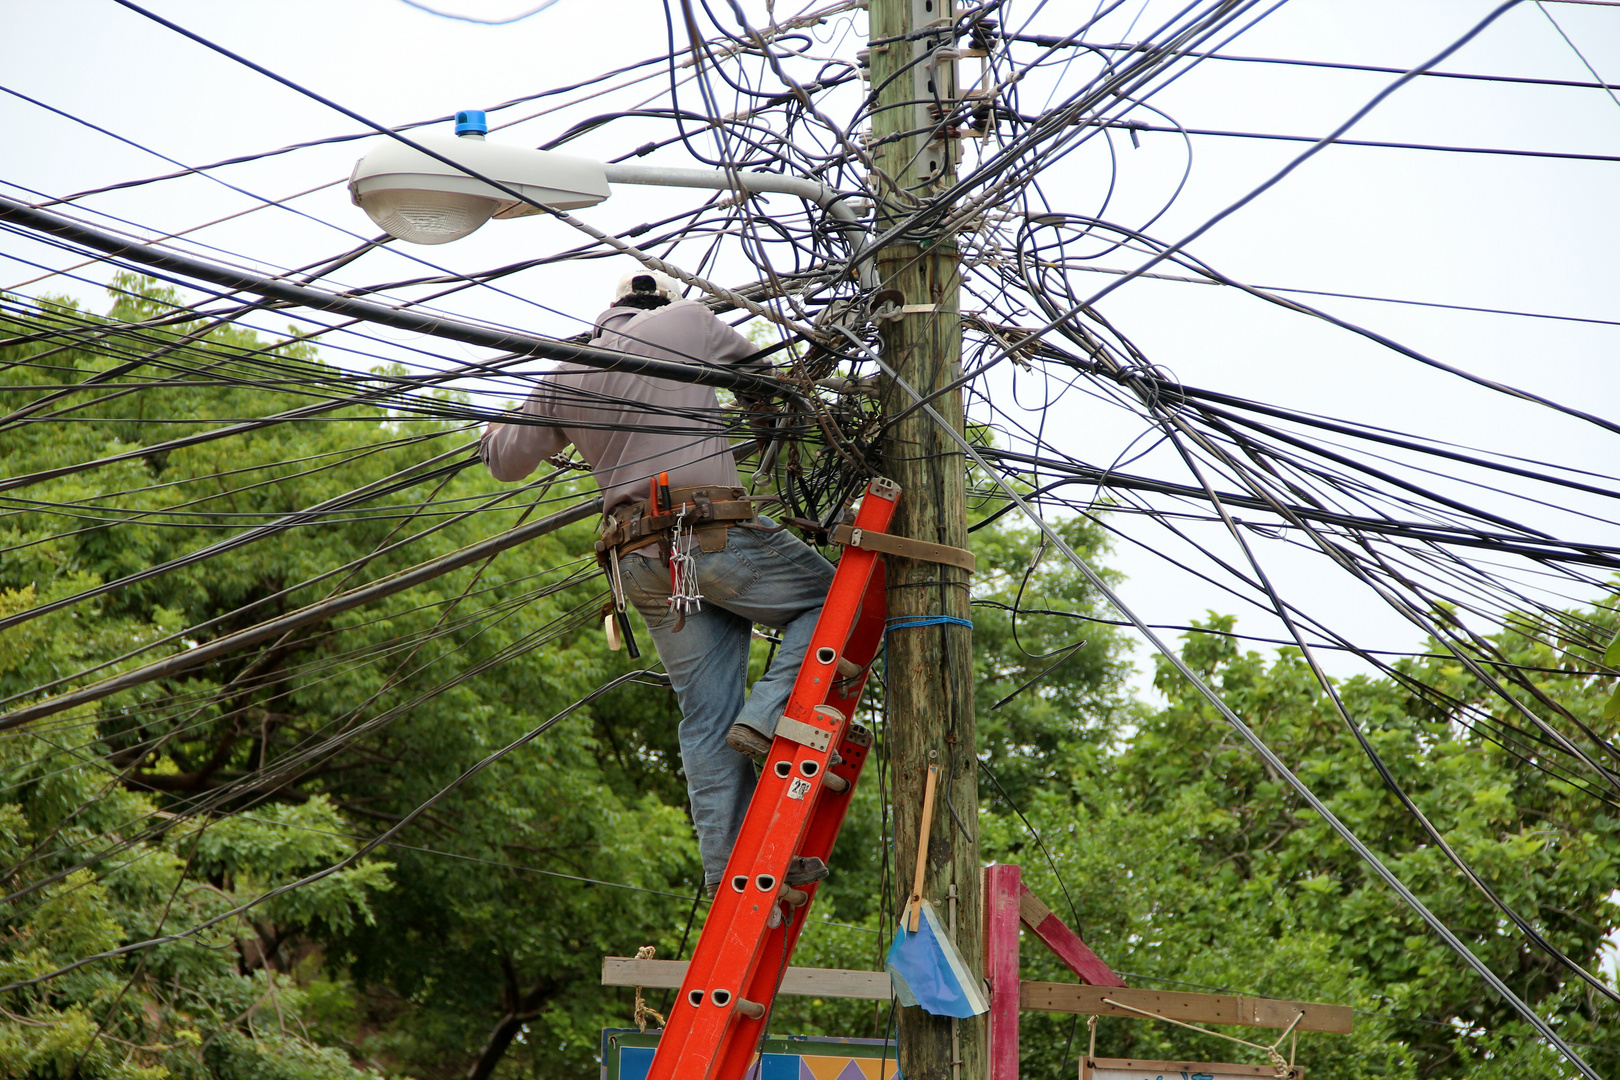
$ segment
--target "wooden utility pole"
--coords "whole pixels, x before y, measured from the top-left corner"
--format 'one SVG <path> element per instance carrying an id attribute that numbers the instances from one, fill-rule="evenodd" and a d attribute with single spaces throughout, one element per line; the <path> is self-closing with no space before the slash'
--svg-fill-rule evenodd
<path id="1" fill-rule="evenodd" d="M 954 914 L 956 941 L 975 976 L 982 971 L 982 918 L 968 573 L 953 567 L 890 556 L 888 560 L 887 741 L 892 777 L 896 911 L 910 892 L 928 764 L 939 765 L 939 781 L 930 836 L 924 893 L 944 919 Z M 874 188 L 879 194 L 874 235 L 882 235 L 895 223 L 954 182 L 956 145 L 939 127 L 940 114 L 950 114 L 957 95 L 954 58 L 931 59 L 937 49 L 956 47 L 952 0 L 869 0 Z M 894 316 L 883 322 L 883 357 L 914 390 L 929 396 L 958 377 L 960 364 L 959 262 L 955 236 L 923 230 L 883 249 L 876 264 Z M 898 535 L 966 548 L 966 458 L 906 391 L 887 378 L 879 385 L 884 416 L 898 417 L 883 446 L 883 472 L 904 490 L 891 530 Z M 980 1080 L 985 1074 L 984 1018 L 955 1022 L 906 1007 L 899 1012 L 899 1070 L 910 1080 Z M 934 409 L 961 433 L 964 419 L 961 394 L 953 390 L 931 401 Z"/>

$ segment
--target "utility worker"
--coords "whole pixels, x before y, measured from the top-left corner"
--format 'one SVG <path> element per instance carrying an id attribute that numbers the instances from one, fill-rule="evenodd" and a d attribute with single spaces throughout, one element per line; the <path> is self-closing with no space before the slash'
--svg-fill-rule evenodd
<path id="1" fill-rule="evenodd" d="M 714 896 L 755 787 L 754 760 L 765 759 L 834 574 L 829 562 L 755 509 L 745 496 L 724 430 L 725 419 L 713 388 L 564 363 L 545 375 L 520 411 L 526 422 L 489 424 L 481 443 L 481 457 L 497 481 L 519 481 L 572 443 L 587 462 L 603 494 L 605 518 L 598 552 L 616 589 L 642 613 L 680 704 L 679 742 L 708 894 Z M 664 274 L 641 270 L 625 275 L 615 290 L 612 305 L 596 319 L 592 346 L 638 356 L 768 373 L 756 347 L 697 302 L 679 299 L 677 283 Z M 744 699 L 750 638 L 755 622 L 781 631 L 781 644 L 768 670 Z M 800 886 L 827 876 L 822 860 L 798 858 L 790 869 L 786 883 Z"/>

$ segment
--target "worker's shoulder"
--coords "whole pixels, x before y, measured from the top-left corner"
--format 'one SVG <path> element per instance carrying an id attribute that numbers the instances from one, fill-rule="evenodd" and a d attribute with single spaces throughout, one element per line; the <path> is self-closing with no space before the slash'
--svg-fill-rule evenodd
<path id="1" fill-rule="evenodd" d="M 695 322 L 706 324 L 715 320 L 713 313 L 700 301 L 688 299 L 680 299 L 658 308 L 644 312 L 631 321 L 638 323 L 655 321 L 682 322 Z"/>
<path id="2" fill-rule="evenodd" d="M 702 348 L 715 335 L 715 327 L 726 327 L 703 303 L 693 300 L 678 300 L 658 308 L 641 312 L 631 319 L 612 326 L 610 330 L 628 341 L 679 348 L 683 350 Z"/>

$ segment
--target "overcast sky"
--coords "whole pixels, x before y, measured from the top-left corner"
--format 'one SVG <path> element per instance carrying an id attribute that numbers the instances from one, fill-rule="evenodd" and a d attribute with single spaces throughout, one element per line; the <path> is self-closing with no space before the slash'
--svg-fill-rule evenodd
<path id="1" fill-rule="evenodd" d="M 1620 240 L 1620 162 L 1332 146 L 1189 248 L 1230 277 L 1262 285 L 1620 321 L 1614 253 Z M 0 191 L 36 200 L 172 170 L 157 154 L 191 166 L 360 129 L 343 115 L 106 0 L 5 1 L 0 63 L 5 88 L 41 103 L 0 95 L 0 125 L 7 132 Z M 663 8 L 650 2 L 565 0 L 512 25 L 485 26 L 439 17 L 395 0 L 237 2 L 153 0 L 154 11 L 384 125 L 404 124 L 536 93 L 665 51 Z M 1216 286 L 1136 280 L 1099 305 L 1159 366 L 1187 384 L 1611 474 L 1620 463 L 1615 435 L 1463 384 L 1343 331 Z M 269 270 L 308 264 L 375 233 L 341 185 L 365 144 L 345 142 L 82 202 L 151 236 L 176 233 L 308 190 L 312 193 L 191 234 L 217 257 Z M 1611 417 L 1620 417 L 1616 326 L 1318 297 L 1302 298 L 1446 363 Z M 1427 78 L 1401 89 L 1349 134 L 1359 139 L 1620 156 L 1620 101 L 1600 90 Z M 1290 0 L 1223 50 L 1227 53 L 1408 68 L 1452 42 L 1495 5 L 1472 0 Z M 1208 60 L 1152 100 L 1184 128 L 1311 136 L 1323 135 L 1392 81 L 1390 75 Z M 1447 71 L 1589 81 L 1593 76 L 1548 18 L 1549 11 L 1599 75 L 1620 83 L 1620 6 L 1524 3 L 1440 66 Z M 1187 169 L 1186 144 L 1179 135 L 1148 132 L 1137 150 L 1115 137 L 1114 161 L 1098 139 L 1041 180 L 1053 206 L 1091 213 L 1117 166 L 1110 220 L 1137 225 L 1156 213 Z M 1180 624 L 1210 608 L 1240 614 L 1240 628 L 1261 638 L 1279 634 L 1264 614 L 1164 563 L 1154 552 L 1196 559 L 1140 520 L 1120 519 L 1126 536 L 1111 561 L 1130 575 L 1123 594 L 1153 623 Z M 616 268 L 549 268 L 455 300 L 453 311 L 550 334 L 574 334 L 601 309 Z M 1194 135 L 1188 184 L 1151 233 L 1177 240 L 1299 154 L 1303 143 Z M 1265 553 L 1285 591 L 1366 648 L 1413 649 L 1420 634 L 1320 558 L 1279 543 Z M 553 220 L 498 222 L 451 246 L 380 251 L 337 275 L 346 284 L 387 281 L 437 268 L 478 269 L 568 247 L 579 241 Z M 1103 466 L 1140 447 L 1142 420 L 1072 393 L 1047 410 L 1045 431 L 1055 446 Z M 100 310 L 107 271 L 96 264 L 39 282 L 30 261 L 63 268 L 61 253 L 0 235 L 0 286 L 71 293 Z M 499 116 L 533 118 L 490 136 L 534 146 L 580 118 L 659 94 L 668 84 L 655 79 L 549 113 L 550 98 Z M 1533 508 L 1472 488 L 1469 497 L 1567 537 L 1614 544 L 1617 530 L 1579 504 Z M 630 189 L 585 214 L 598 229 L 620 229 L 694 203 L 689 194 Z M 1086 38 L 1130 42 L 1183 4 L 1130 0 Z M 622 123 L 573 143 L 572 151 L 611 158 L 662 130 Z M 816 28 L 817 52 L 850 58 L 865 38 L 865 16 L 855 13 Z M 1069 31 L 1083 5 L 1063 0 L 1033 16 L 1033 32 Z M 441 9 L 497 18 L 533 7 L 530 2 L 444 2 Z M 731 284 L 753 279 L 751 269 L 732 257 L 713 276 Z M 998 375 L 991 392 L 1011 410 L 1028 401 Z M 1077 68 L 1031 79 L 1024 102 L 1039 104 L 1041 78 L 1074 79 Z M 690 165 L 679 145 L 648 160 Z M 1021 24 L 1034 6 L 1008 7 L 1002 21 Z M 441 341 L 433 347 L 452 360 L 475 353 Z M 1205 529 L 1198 538 L 1230 557 L 1220 537 Z M 380 338 L 410 346 L 413 336 L 382 330 Z M 763 2 L 745 5 L 763 23 Z"/>

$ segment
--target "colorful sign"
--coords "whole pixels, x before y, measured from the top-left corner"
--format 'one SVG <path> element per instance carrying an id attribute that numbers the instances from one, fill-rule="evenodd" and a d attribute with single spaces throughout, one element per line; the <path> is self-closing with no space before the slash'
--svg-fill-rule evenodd
<path id="1" fill-rule="evenodd" d="M 767 1038 L 744 1080 L 901 1080 L 895 1057 L 895 1045 L 892 1041 L 801 1036 L 775 1036 Z M 604 1029 L 602 1036 L 602 1080 L 646 1080 L 660 1032 L 631 1029 Z"/>

